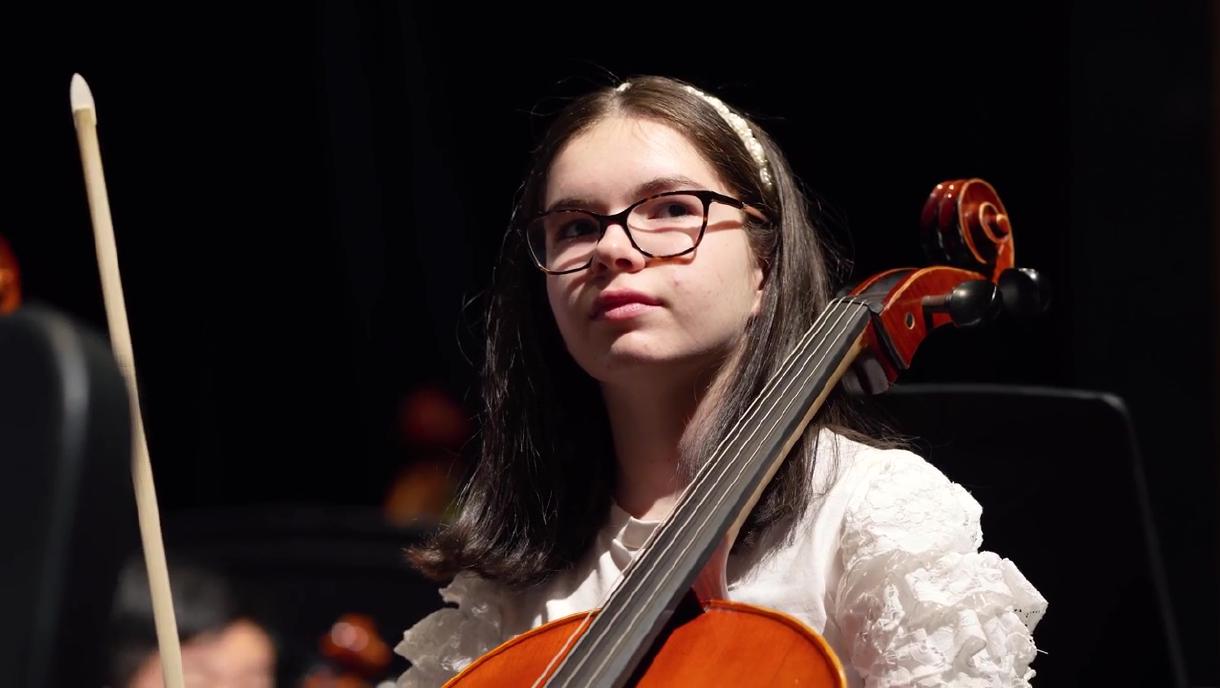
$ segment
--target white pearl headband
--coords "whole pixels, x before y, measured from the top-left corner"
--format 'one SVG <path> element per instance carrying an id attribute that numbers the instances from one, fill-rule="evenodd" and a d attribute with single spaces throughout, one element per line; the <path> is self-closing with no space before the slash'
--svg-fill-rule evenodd
<path id="1" fill-rule="evenodd" d="M 685 89 L 689 92 L 702 98 L 716 110 L 740 138 L 758 167 L 760 178 L 765 188 L 770 192 L 774 187 L 765 151 L 748 124 L 741 116 L 734 112 L 722 101 L 717 97 L 707 94 L 692 86 L 686 85 Z M 631 82 L 624 82 L 614 89 L 620 93 L 626 90 L 631 86 Z"/>

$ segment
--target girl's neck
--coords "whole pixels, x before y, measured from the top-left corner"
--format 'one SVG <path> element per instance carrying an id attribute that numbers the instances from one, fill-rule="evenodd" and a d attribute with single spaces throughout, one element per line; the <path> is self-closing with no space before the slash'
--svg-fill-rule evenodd
<path id="1" fill-rule="evenodd" d="M 647 520 L 659 520 L 667 517 L 689 481 L 688 467 L 683 464 L 681 450 L 684 436 L 692 426 L 692 421 L 704 415 L 704 405 L 716 396 L 709 391 L 711 376 L 705 374 L 674 377 L 660 375 L 644 376 L 630 384 L 602 383 L 602 391 L 612 431 L 617 468 L 615 498 L 621 508 L 636 518 Z"/>

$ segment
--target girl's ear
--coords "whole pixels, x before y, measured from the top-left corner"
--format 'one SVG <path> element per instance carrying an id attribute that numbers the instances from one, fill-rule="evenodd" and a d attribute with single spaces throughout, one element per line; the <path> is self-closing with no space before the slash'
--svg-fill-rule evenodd
<path id="1" fill-rule="evenodd" d="M 768 275 L 768 266 L 764 260 L 760 258 L 756 258 L 754 267 L 751 276 L 752 283 L 755 289 L 753 302 L 751 310 L 751 317 L 756 317 L 761 309 L 764 292 Z"/>

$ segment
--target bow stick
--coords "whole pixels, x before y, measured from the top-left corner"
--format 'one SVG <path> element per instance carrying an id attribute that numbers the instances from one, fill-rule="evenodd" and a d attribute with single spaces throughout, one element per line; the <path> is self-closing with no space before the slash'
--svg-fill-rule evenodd
<path id="1" fill-rule="evenodd" d="M 117 257 L 117 253 L 96 128 L 97 122 L 95 103 L 89 86 L 79 74 L 74 74 L 70 88 L 70 99 L 81 158 L 94 235 L 110 339 L 114 355 L 128 387 L 133 423 L 133 449 L 132 476 L 142 543 L 152 601 L 156 632 L 165 684 L 170 688 L 184 688 L 181 653 L 170 588 L 166 558 L 152 473 L 140 409 L 133 353 Z"/>

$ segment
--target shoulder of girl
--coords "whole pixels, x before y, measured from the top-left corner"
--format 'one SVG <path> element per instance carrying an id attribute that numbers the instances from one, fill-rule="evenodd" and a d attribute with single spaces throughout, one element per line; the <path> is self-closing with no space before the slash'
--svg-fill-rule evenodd
<path id="1" fill-rule="evenodd" d="M 839 478 L 854 482 L 860 480 L 867 481 L 878 478 L 883 474 L 898 471 L 928 472 L 943 476 L 938 469 L 917 453 L 903 448 L 882 448 L 873 446 L 850 437 L 827 430 L 828 436 L 835 444 L 834 458 L 837 462 Z"/>
<path id="2" fill-rule="evenodd" d="M 849 508 L 870 496 L 894 495 L 908 498 L 920 496 L 926 499 L 950 503 L 971 512 L 978 510 L 978 504 L 967 491 L 921 455 L 907 449 L 897 448 L 878 448 L 841 435 L 835 435 L 838 446 L 838 469 L 836 488 L 847 494 Z"/>

